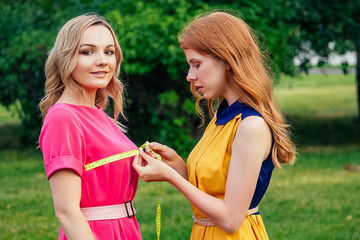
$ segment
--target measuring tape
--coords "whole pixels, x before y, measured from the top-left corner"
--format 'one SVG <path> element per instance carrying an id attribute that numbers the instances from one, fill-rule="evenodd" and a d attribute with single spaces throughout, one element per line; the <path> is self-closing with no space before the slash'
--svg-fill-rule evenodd
<path id="1" fill-rule="evenodd" d="M 86 171 L 99 167 L 106 164 L 120 160 L 134 156 L 138 155 L 139 153 L 139 149 L 134 149 L 136 150 L 132 150 L 118 154 L 105 158 L 99 160 L 88 164 L 84 165 Z M 160 199 L 162 192 L 162 184 L 160 181 L 160 188 L 159 192 L 157 208 L 156 221 L 156 231 L 157 239 L 159 240 L 160 238 L 161 226 L 161 210 Z M 157 159 L 161 161 L 161 156 L 153 151 L 150 147 L 148 141 L 146 141 L 140 148 L 144 150 L 145 150 L 146 145 L 150 150 L 154 155 L 155 155 Z"/>

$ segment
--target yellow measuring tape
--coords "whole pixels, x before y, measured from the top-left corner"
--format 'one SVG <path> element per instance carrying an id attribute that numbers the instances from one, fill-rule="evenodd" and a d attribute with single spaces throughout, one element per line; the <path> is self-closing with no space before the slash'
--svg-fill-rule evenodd
<path id="1" fill-rule="evenodd" d="M 137 150 L 132 150 L 118 154 L 105 158 L 99 160 L 85 165 L 85 171 L 87 171 L 101 166 L 106 164 L 120 160 L 134 156 L 139 154 L 139 149 L 135 149 Z M 158 201 L 157 207 L 156 222 L 156 231 L 157 239 L 159 240 L 160 238 L 161 226 L 161 212 L 160 199 L 162 192 L 162 184 L 160 181 L 160 187 Z M 144 150 L 145 150 L 146 145 L 150 150 L 154 155 L 155 155 L 157 159 L 161 161 L 161 156 L 153 151 L 150 147 L 148 141 L 146 141 L 140 148 Z"/>

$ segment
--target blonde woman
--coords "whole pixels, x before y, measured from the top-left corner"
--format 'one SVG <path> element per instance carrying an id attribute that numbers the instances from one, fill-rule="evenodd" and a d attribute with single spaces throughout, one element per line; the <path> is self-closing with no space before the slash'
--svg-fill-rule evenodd
<path id="1" fill-rule="evenodd" d="M 65 23 L 59 32 L 53 47 L 49 53 L 45 68 L 46 75 L 45 96 L 40 104 L 44 122 L 39 139 L 39 143 L 44 159 L 46 174 L 50 184 L 56 216 L 61 227 L 58 239 L 101 239 L 105 240 L 126 239 L 141 239 L 141 236 L 132 201 L 136 192 L 139 177 L 132 167 L 133 158 L 128 158 L 85 171 L 84 165 L 110 156 L 138 148 L 124 135 L 124 129 L 116 120 L 119 114 L 123 115 L 123 84 L 119 81 L 118 77 L 122 60 L 122 51 L 112 28 L 103 18 L 95 14 L 86 14 L 74 18 Z M 114 100 L 114 119 L 110 118 L 103 110 L 107 105 L 109 96 Z"/>
<path id="2" fill-rule="evenodd" d="M 179 41 L 190 67 L 186 77 L 197 100 L 197 110 L 201 98 L 207 99 L 210 112 L 213 116 L 202 137 L 187 159 L 187 164 L 169 147 L 156 143 L 149 145 L 162 156 L 163 162 L 157 161 L 148 150 L 135 159 L 133 165 L 143 180 L 147 182 L 156 181 L 168 181 L 187 197 L 192 206 L 194 223 L 191 234 L 192 240 L 207 239 L 269 239 L 259 211 L 258 206 L 268 186 L 274 166 L 280 168 L 280 164 L 293 162 L 295 158 L 295 148 L 289 137 L 287 127 L 274 99 L 270 79 L 265 62 L 249 26 L 238 17 L 224 12 L 215 12 L 199 16 L 185 27 L 179 36 Z M 219 106 L 214 115 L 213 102 L 219 100 Z"/>

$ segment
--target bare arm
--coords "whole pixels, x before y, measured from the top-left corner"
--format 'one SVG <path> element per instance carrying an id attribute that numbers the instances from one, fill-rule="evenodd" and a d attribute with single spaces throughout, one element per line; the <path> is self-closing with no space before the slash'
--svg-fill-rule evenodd
<path id="1" fill-rule="evenodd" d="M 256 185 L 262 161 L 267 157 L 271 147 L 271 133 L 269 128 L 263 119 L 259 117 L 247 117 L 239 125 L 232 146 L 232 152 L 225 191 L 225 196 L 224 200 L 216 198 L 203 192 L 184 179 L 175 171 L 164 164 L 152 158 L 147 154 L 141 153 L 143 160 L 137 156 L 134 162 L 134 168 L 137 170 L 144 181 L 167 181 L 174 186 L 188 198 L 195 206 L 218 226 L 228 233 L 232 233 L 238 230 L 241 226 L 246 216 Z M 144 166 L 138 165 L 142 161 L 147 161 L 148 165 Z"/>
<path id="2" fill-rule="evenodd" d="M 56 216 L 68 240 L 80 240 L 82 239 L 87 240 L 91 239 L 95 240 L 89 225 L 87 221 L 83 215 L 80 209 L 81 187 L 81 178 L 72 170 L 68 169 L 64 169 L 56 172 L 49 178 L 49 182 L 51 188 L 54 206 Z"/>

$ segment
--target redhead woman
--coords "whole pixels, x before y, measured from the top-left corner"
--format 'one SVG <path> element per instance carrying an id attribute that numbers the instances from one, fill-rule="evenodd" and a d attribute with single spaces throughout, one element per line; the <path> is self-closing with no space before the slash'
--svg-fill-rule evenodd
<path id="1" fill-rule="evenodd" d="M 53 199 L 55 213 L 61 227 L 58 239 L 94 239 L 105 240 L 142 239 L 135 215 L 135 211 L 132 201 L 136 192 L 139 176 L 132 167 L 133 158 L 128 158 L 88 170 L 84 167 L 89 163 L 137 148 L 124 134 L 124 128 L 116 120 L 120 113 L 123 117 L 123 85 L 118 77 L 122 60 L 122 51 L 112 28 L 103 18 L 95 14 L 86 14 L 74 18 L 65 23 L 59 32 L 53 47 L 49 53 L 45 68 L 46 75 L 45 96 L 40 103 L 40 107 L 44 120 L 39 140 L 39 144 L 43 153 L 46 175 L 49 181 Z M 111 119 L 103 110 L 107 105 L 109 96 L 114 100 L 114 115 Z"/>
<path id="2" fill-rule="evenodd" d="M 151 147 L 162 156 L 163 161 L 157 161 L 148 149 L 134 160 L 133 166 L 144 181 L 167 181 L 179 190 L 191 202 L 194 223 L 191 234 L 192 240 L 209 239 L 229 239 L 234 240 L 269 239 L 260 214 L 259 204 L 268 187 L 274 166 L 280 168 L 280 164 L 294 162 L 296 153 L 295 147 L 289 137 L 288 126 L 284 121 L 273 96 L 271 81 L 264 58 L 256 43 L 252 30 L 244 21 L 233 15 L 223 12 L 213 12 L 199 16 L 185 27 L 179 35 L 179 41 L 190 67 L 187 77 L 191 90 L 197 99 L 196 106 L 202 117 L 203 115 L 199 108 L 199 101 L 203 98 L 208 101 L 209 110 L 213 117 L 200 140 L 188 157 L 186 164 L 173 149 L 158 143 L 151 143 Z M 213 109 L 215 101 L 220 103 L 217 110 Z"/>

